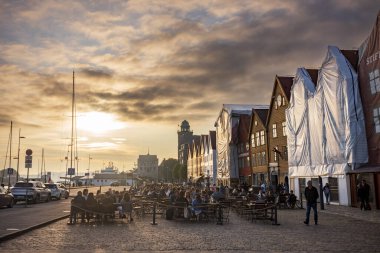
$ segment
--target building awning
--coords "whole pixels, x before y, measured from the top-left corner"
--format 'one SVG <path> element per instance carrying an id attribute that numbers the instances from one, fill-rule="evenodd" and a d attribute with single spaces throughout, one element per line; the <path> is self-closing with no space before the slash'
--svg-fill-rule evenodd
<path id="1" fill-rule="evenodd" d="M 380 173 L 380 165 L 365 165 L 353 170 L 346 173 L 349 174 L 353 174 L 370 173 Z"/>

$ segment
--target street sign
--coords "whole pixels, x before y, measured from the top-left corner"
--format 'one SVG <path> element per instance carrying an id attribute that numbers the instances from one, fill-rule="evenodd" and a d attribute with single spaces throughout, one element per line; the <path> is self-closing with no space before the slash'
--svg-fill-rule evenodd
<path id="1" fill-rule="evenodd" d="M 68 175 L 75 175 L 75 168 L 68 168 Z"/>
<path id="2" fill-rule="evenodd" d="M 13 175 L 13 170 L 14 172 L 13 168 L 8 168 L 7 171 L 8 176 L 9 175 Z"/>
<path id="3" fill-rule="evenodd" d="M 30 155 L 26 155 L 25 158 L 25 168 L 32 168 L 32 156 Z"/>
<path id="4" fill-rule="evenodd" d="M 26 151 L 26 155 L 31 156 L 33 152 L 32 151 L 31 149 L 27 149 Z"/>

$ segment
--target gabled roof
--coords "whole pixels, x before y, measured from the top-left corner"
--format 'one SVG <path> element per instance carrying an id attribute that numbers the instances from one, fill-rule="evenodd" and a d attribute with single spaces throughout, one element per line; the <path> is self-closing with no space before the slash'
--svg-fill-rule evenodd
<path id="1" fill-rule="evenodd" d="M 255 120 L 257 119 L 261 122 L 265 129 L 266 125 L 267 115 L 269 111 L 269 109 L 253 109 L 252 111 L 250 123 L 249 130 L 249 135 L 251 135 L 252 133 L 253 126 L 254 122 L 254 118 Z M 249 138 L 250 136 L 248 136 L 248 137 Z"/>
<path id="2" fill-rule="evenodd" d="M 254 109 L 254 113 L 255 111 L 258 117 L 261 121 L 264 126 L 266 125 L 266 121 L 269 110 L 270 109 Z"/>
<path id="3" fill-rule="evenodd" d="M 288 101 L 289 101 L 290 98 L 291 88 L 293 84 L 293 76 L 289 77 L 290 76 L 276 76 L 280 85 L 281 86 Z"/>
<path id="4" fill-rule="evenodd" d="M 265 123 L 266 127 L 267 126 L 271 112 L 272 106 L 276 98 L 275 96 L 275 92 L 277 85 L 278 85 L 283 92 L 287 101 L 288 104 L 290 100 L 290 95 L 292 84 L 293 86 L 293 81 L 294 77 L 292 76 L 278 76 L 276 75 L 274 84 L 271 96 L 270 104 L 269 109 Z"/>
<path id="5" fill-rule="evenodd" d="M 309 74 L 313 82 L 315 87 L 317 86 L 318 79 L 318 75 L 319 71 L 318 69 L 306 69 L 306 70 Z"/>
<path id="6" fill-rule="evenodd" d="M 340 50 L 341 52 L 350 63 L 356 72 L 358 69 L 359 54 L 358 50 Z"/>

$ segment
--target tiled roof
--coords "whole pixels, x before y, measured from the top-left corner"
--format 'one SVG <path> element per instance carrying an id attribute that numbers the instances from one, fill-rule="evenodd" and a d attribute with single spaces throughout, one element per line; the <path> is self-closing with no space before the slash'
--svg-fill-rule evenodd
<path id="1" fill-rule="evenodd" d="M 279 83 L 282 87 L 289 102 L 291 89 L 293 82 L 293 77 L 277 76 Z"/>
<path id="2" fill-rule="evenodd" d="M 310 76 L 315 86 L 317 86 L 318 76 L 318 74 L 319 70 L 317 69 L 306 69 Z"/>
<path id="3" fill-rule="evenodd" d="M 259 118 L 262 122 L 264 126 L 266 125 L 266 121 L 269 110 L 270 109 L 256 109 L 255 111 Z"/>
<path id="4" fill-rule="evenodd" d="M 355 70 L 356 72 L 357 70 L 359 57 L 358 50 L 340 50 L 342 53 L 350 63 Z"/>

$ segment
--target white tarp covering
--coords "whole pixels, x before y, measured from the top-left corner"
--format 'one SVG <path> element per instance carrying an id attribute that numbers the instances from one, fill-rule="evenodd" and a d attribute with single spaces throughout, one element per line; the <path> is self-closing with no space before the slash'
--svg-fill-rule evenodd
<path id="1" fill-rule="evenodd" d="M 238 125 L 239 121 L 239 115 L 244 114 L 251 115 L 253 109 L 266 109 L 270 108 L 266 105 L 246 105 L 228 104 L 224 104 L 222 109 L 215 123 L 216 131 L 216 138 L 217 160 L 217 178 L 222 179 L 239 178 L 237 147 L 232 141 L 233 135 L 233 128 Z"/>
<path id="2" fill-rule="evenodd" d="M 302 68 L 298 69 L 292 86 L 290 104 L 286 112 L 287 126 L 287 139 L 289 154 L 289 177 L 309 177 L 326 175 L 330 176 L 344 175 L 350 168 L 349 164 L 366 163 L 368 156 L 363 113 L 361 100 L 359 95 L 358 80 L 357 74 L 353 68 L 337 47 L 329 46 L 327 55 L 318 74 L 318 82 L 316 88 L 306 69 Z"/>

